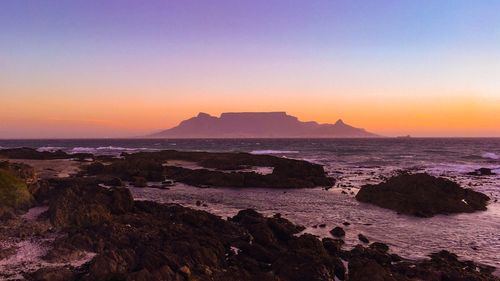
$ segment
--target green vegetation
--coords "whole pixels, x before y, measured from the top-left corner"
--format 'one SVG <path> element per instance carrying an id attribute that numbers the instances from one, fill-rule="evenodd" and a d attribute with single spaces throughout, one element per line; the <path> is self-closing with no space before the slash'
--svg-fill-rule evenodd
<path id="1" fill-rule="evenodd" d="M 0 169 L 0 207 L 5 207 L 20 208 L 29 206 L 32 200 L 32 197 L 25 182 L 18 178 L 9 171 L 5 169 Z"/>

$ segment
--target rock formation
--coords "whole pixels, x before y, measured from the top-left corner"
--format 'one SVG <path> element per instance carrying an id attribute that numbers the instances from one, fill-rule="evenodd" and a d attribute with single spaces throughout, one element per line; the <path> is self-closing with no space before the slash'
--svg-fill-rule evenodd
<path id="1" fill-rule="evenodd" d="M 374 185 L 363 185 L 355 197 L 359 201 L 374 204 L 381 207 L 390 209 L 405 214 L 423 217 L 431 217 L 438 214 L 447 214 L 480 211 L 485 210 L 490 197 L 478 192 L 463 188 L 456 183 L 444 178 L 436 177 L 424 173 L 420 174 L 402 174 L 391 178 L 384 182 Z"/>

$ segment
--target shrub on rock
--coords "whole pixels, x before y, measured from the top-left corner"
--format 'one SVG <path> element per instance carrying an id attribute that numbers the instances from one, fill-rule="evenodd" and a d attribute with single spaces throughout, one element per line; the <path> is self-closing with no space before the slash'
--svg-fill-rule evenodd
<path id="1" fill-rule="evenodd" d="M 0 207 L 21 208 L 25 208 L 29 207 L 32 203 L 32 197 L 28 189 L 27 185 L 24 181 L 17 177 L 10 171 L 6 169 L 0 169 Z"/>

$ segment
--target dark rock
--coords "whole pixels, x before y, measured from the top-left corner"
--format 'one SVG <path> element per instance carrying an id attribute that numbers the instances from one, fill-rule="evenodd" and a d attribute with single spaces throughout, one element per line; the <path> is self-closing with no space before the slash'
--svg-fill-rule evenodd
<path id="1" fill-rule="evenodd" d="M 239 187 L 237 188 L 250 187 L 277 188 L 310 188 L 321 185 L 319 179 L 308 178 L 290 177 L 286 175 L 269 174 L 263 175 L 253 172 L 229 172 L 216 171 L 205 169 L 199 169 L 193 170 L 179 167 L 167 166 L 164 172 L 165 176 L 190 185 L 201 187 L 211 186 L 214 187 Z"/>
<path id="2" fill-rule="evenodd" d="M 59 189 L 57 194 L 54 199 L 50 201 L 50 206 L 48 211 L 51 222 L 56 226 L 61 227 L 86 227 L 99 224 L 110 221 L 113 214 L 118 214 L 125 213 L 133 207 L 134 202 L 129 190 L 125 188 L 119 188 L 107 189 L 94 186 L 73 186 Z"/>
<path id="3" fill-rule="evenodd" d="M 197 200 L 196 202 L 196 206 L 200 206 L 201 205 L 201 201 Z"/>
<path id="4" fill-rule="evenodd" d="M 359 201 L 374 204 L 381 207 L 391 209 L 401 213 L 422 217 L 429 217 L 439 214 L 444 214 L 470 212 L 485 210 L 489 197 L 479 192 L 462 188 L 456 183 L 446 179 L 434 177 L 427 174 L 403 174 L 392 178 L 384 182 L 377 185 L 364 185 L 355 197 Z"/>
<path id="5" fill-rule="evenodd" d="M 109 159 L 109 164 L 105 165 L 99 162 L 93 163 L 85 167 L 85 174 L 90 175 L 106 175 L 120 178 L 129 181 L 134 181 L 137 177 L 144 178 L 148 181 L 162 181 L 166 178 L 196 186 L 233 187 L 257 187 L 280 188 L 309 188 L 319 186 L 333 186 L 335 180 L 327 176 L 322 166 L 304 161 L 264 155 L 256 155 L 245 153 L 219 153 L 197 152 L 184 152 L 167 150 L 156 152 L 143 152 L 132 154 L 123 154 L 123 159 Z M 165 162 L 170 160 L 180 160 L 193 162 L 208 169 L 189 169 L 170 165 L 164 166 Z M 272 167 L 274 172 L 265 175 L 241 170 L 250 167 Z"/>
<path id="6" fill-rule="evenodd" d="M 387 252 L 388 248 L 385 244 L 379 243 L 372 243 L 369 248 L 365 248 L 360 245 L 348 252 L 344 253 L 349 262 L 349 273 L 348 280 L 416 280 L 440 281 L 445 280 L 463 281 L 470 280 L 499 280 L 498 278 L 491 275 L 492 268 L 474 263 L 470 261 L 460 261 L 456 255 L 446 251 L 442 251 L 431 255 L 431 259 L 416 261 L 405 260 L 398 256 Z"/>
<path id="7" fill-rule="evenodd" d="M 376 242 L 367 247 L 358 246 L 348 251 L 342 251 L 343 240 L 326 238 L 321 241 L 311 234 L 298 235 L 304 228 L 293 224 L 281 216 L 266 217 L 251 209 L 243 210 L 226 221 L 212 214 L 175 205 L 162 205 L 154 202 L 140 201 L 133 202 L 128 189 L 116 188 L 108 189 L 98 186 L 92 180 L 68 181 L 54 188 L 55 195 L 51 196 L 49 213 L 55 226 L 63 226 L 63 234 L 55 242 L 45 258 L 51 263 L 72 260 L 85 250 L 98 254 L 89 263 L 78 269 L 76 275 L 69 275 L 68 280 L 74 277 L 78 280 L 142 280 L 146 281 L 177 280 L 252 281 L 257 280 L 270 281 L 335 280 L 418 280 L 452 280 L 463 275 L 468 278 L 455 280 L 496 280 L 491 275 L 491 268 L 461 261 L 452 253 L 438 253 L 429 260 L 411 262 L 389 253 L 387 245 Z M 341 258 L 349 263 L 348 277 L 346 269 Z M 99 212 L 91 214 L 86 205 Z M 437 279 L 444 275 L 449 279 Z M 480 271 L 473 270 L 477 265 Z"/>
<path id="8" fill-rule="evenodd" d="M 326 224 L 319 224 L 318 226 L 321 228 L 325 228 L 326 226 Z"/>
<path id="9" fill-rule="evenodd" d="M 345 230 L 344 232 L 343 228 L 339 227 L 337 227 L 333 228 L 330 232 L 334 237 L 344 237 L 345 235 Z"/>
<path id="10" fill-rule="evenodd" d="M 349 226 L 351 224 L 348 222 L 343 222 L 342 224 L 345 226 Z"/>
<path id="11" fill-rule="evenodd" d="M 131 184 L 135 187 L 146 187 L 148 182 L 147 183 L 147 179 L 143 177 L 135 177 L 133 183 Z"/>
<path id="12" fill-rule="evenodd" d="M 331 254 L 329 255 L 338 256 L 341 252 L 341 248 L 344 244 L 344 241 L 340 239 L 324 238 L 323 237 L 322 241 L 324 248 Z"/>
<path id="13" fill-rule="evenodd" d="M 251 209 L 247 209 L 241 211 L 231 219 L 231 221 L 243 226 L 248 229 L 249 232 L 257 242 L 263 245 L 273 245 L 279 241 L 287 241 L 292 239 L 293 235 L 302 231 L 304 227 L 295 225 L 283 218 L 277 218 L 267 219 L 259 213 Z"/>
<path id="14" fill-rule="evenodd" d="M 84 167 L 87 171 L 89 173 L 93 175 L 98 175 L 102 173 L 105 169 L 105 165 L 103 163 L 99 162 L 94 162 Z"/>
<path id="15" fill-rule="evenodd" d="M 60 150 L 53 152 L 45 151 L 41 152 L 36 150 L 32 148 L 22 147 L 23 148 L 18 148 L 4 149 L 0 150 L 0 156 L 2 156 L 11 159 L 28 159 L 41 160 L 62 159 L 68 159 L 73 157 Z"/>
<path id="16" fill-rule="evenodd" d="M 74 280 L 74 276 L 73 272 L 69 269 L 64 267 L 50 267 L 48 268 L 42 268 L 38 270 L 31 274 L 30 279 L 30 280 L 37 281 L 69 281 Z"/>
<path id="17" fill-rule="evenodd" d="M 424 278 L 424 271 L 429 276 L 435 275 L 436 281 L 438 277 L 443 278 L 440 280 L 457 280 L 461 281 L 472 280 L 500 280 L 497 278 L 490 275 L 494 271 L 494 267 L 477 264 L 470 261 L 460 261 L 455 254 L 443 250 L 439 252 L 431 254 L 431 260 L 425 260 L 416 265 L 420 269 L 417 273 L 417 277 Z"/>
<path id="18" fill-rule="evenodd" d="M 479 176 L 485 176 L 496 175 L 496 173 L 492 172 L 492 170 L 488 168 L 479 168 L 472 172 L 467 173 L 468 175 Z"/>
<path id="19" fill-rule="evenodd" d="M 370 244 L 369 248 L 377 251 L 385 253 L 388 252 L 389 248 L 390 247 L 385 244 L 380 242 L 375 242 L 371 244 Z"/>
<path id="20" fill-rule="evenodd" d="M 355 259 L 350 261 L 348 266 L 349 274 L 348 281 L 390 281 L 407 280 L 409 279 L 398 278 L 389 270 L 385 268 L 381 265 L 375 261 L 370 259 Z"/>
<path id="21" fill-rule="evenodd" d="M 341 275 L 343 279 L 342 273 L 345 271 L 341 262 L 330 256 L 325 250 L 321 242 L 315 237 L 309 234 L 305 234 L 291 240 L 289 244 L 289 251 L 285 252 L 277 258 L 277 259 L 273 264 L 273 268 L 281 280 L 299 281 L 302 280 L 332 280 L 337 275 Z"/>
<path id="22" fill-rule="evenodd" d="M 104 184 L 106 184 L 113 187 L 120 187 L 124 186 L 124 184 L 121 180 L 120 178 L 115 178 L 117 177 L 113 178 L 109 181 Z"/>
<path id="23" fill-rule="evenodd" d="M 361 242 L 365 243 L 369 243 L 369 241 L 367 237 L 362 234 L 358 234 L 358 238 Z"/>

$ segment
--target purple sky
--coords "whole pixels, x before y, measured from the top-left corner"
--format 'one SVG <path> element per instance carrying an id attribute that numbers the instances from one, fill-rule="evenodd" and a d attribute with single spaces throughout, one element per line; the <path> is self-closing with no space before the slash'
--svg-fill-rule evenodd
<path id="1" fill-rule="evenodd" d="M 201 110 L 216 114 L 225 111 L 287 111 L 305 120 L 332 122 L 339 118 L 382 134 L 396 134 L 472 136 L 500 135 L 500 102 L 500 1 L 431 1 L 278 1 L 269 0 L 237 1 L 93 1 L 26 1 L 0 1 L 0 92 L 5 109 L 0 114 L 0 137 L 36 137 L 129 136 L 171 126 Z"/>

